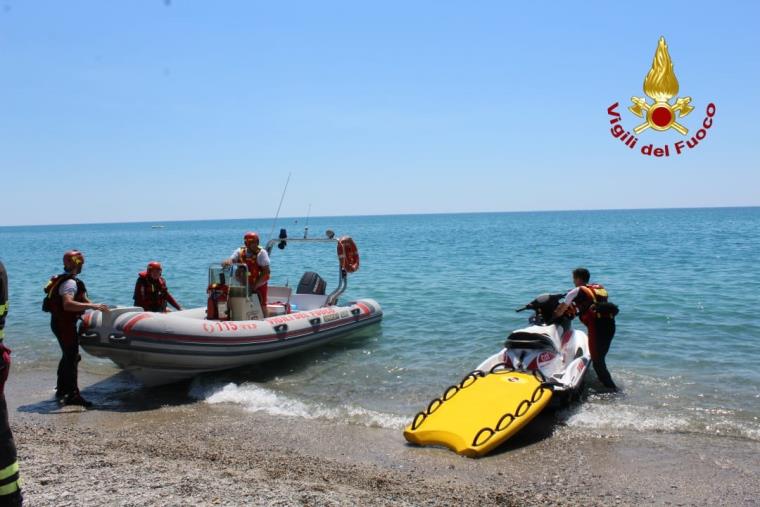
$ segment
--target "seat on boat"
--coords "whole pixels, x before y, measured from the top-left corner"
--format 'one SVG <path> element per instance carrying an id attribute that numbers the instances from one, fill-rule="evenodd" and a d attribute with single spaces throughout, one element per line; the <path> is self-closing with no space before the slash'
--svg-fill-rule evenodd
<path id="1" fill-rule="evenodd" d="M 509 335 L 504 346 L 507 348 L 534 349 L 548 350 L 557 351 L 555 343 L 548 334 L 521 331 L 517 331 Z"/>

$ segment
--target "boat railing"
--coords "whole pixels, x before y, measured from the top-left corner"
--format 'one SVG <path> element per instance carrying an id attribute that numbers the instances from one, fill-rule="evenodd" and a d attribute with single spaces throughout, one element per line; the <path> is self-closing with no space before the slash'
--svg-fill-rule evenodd
<path id="1" fill-rule="evenodd" d="M 284 249 L 287 244 L 291 242 L 302 243 L 332 243 L 337 244 L 339 240 L 335 236 L 333 231 L 328 230 L 325 238 L 289 238 L 285 229 L 281 229 L 279 237 L 270 239 L 267 243 L 265 248 L 270 255 L 276 244 L 279 249 Z M 328 296 L 323 306 L 324 307 L 336 305 L 339 298 L 344 293 L 347 288 L 347 272 L 343 269 L 339 267 L 339 281 L 337 286 Z"/>

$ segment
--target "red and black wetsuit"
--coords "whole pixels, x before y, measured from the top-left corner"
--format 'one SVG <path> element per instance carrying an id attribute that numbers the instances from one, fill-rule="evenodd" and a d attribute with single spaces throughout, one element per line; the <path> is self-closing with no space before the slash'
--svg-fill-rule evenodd
<path id="1" fill-rule="evenodd" d="M 587 327 L 589 342 L 589 349 L 594 369 L 601 383 L 612 390 L 617 388 L 606 366 L 605 358 L 608 352 L 616 330 L 614 315 L 608 312 L 598 312 L 596 305 L 600 303 L 607 303 L 607 293 L 603 286 L 596 284 L 590 284 L 580 287 L 577 295 L 572 302 L 580 319 Z"/>
<path id="2" fill-rule="evenodd" d="M 167 308 L 167 303 L 179 310 L 180 306 L 169 292 L 164 278 L 160 277 L 157 279 L 152 278 L 146 270 L 139 273 L 135 286 L 133 298 L 135 306 L 142 307 L 145 311 L 156 312 L 165 312 Z"/>
<path id="3" fill-rule="evenodd" d="M 59 293 L 60 284 L 68 280 L 75 280 L 77 287 L 73 300 L 82 303 L 87 302 L 85 284 L 74 275 L 65 273 L 52 278 L 45 290 L 49 299 L 51 316 L 51 329 L 56 337 L 63 354 L 58 366 L 57 377 L 56 396 L 60 398 L 67 396 L 75 396 L 79 394 L 77 372 L 77 364 L 81 358 L 79 354 L 79 343 L 77 329 L 77 322 L 83 313 L 79 311 L 73 312 L 63 309 L 63 298 Z"/>
<path id="4" fill-rule="evenodd" d="M 11 364 L 10 356 L 12 352 L 3 344 L 5 319 L 8 311 L 8 292 L 7 275 L 3 265 L 0 261 L 0 505 L 18 506 L 22 505 L 22 499 L 19 478 L 16 447 L 10 427 L 9 422 L 7 406 L 4 394 L 4 387 L 8 377 Z"/>

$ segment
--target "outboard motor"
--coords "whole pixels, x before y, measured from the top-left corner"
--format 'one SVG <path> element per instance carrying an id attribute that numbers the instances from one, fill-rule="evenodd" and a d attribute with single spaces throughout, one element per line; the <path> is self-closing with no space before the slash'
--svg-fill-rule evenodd
<path id="1" fill-rule="evenodd" d="M 317 272 L 305 272 L 301 278 L 297 287 L 296 293 L 301 294 L 324 295 L 326 291 L 327 283 Z"/>

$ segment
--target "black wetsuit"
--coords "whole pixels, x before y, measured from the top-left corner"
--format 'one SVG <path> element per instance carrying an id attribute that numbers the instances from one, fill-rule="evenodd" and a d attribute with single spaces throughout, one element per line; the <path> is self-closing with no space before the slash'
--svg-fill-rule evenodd
<path id="1" fill-rule="evenodd" d="M 580 320 L 587 326 L 589 342 L 589 349 L 593 367 L 601 383 L 608 388 L 616 390 L 617 388 L 607 368 L 605 358 L 609 350 L 616 331 L 615 316 L 608 313 L 599 313 L 591 306 L 595 303 L 582 289 L 576 298 L 575 303 L 580 313 Z"/>
<path id="2" fill-rule="evenodd" d="M 8 377 L 10 366 L 10 350 L 3 345 L 5 317 L 7 313 L 7 297 L 8 291 L 7 276 L 3 265 L 0 261 L 0 506 L 22 506 L 22 499 L 19 478 L 16 448 L 9 422 L 7 406 L 4 394 L 5 383 Z"/>

